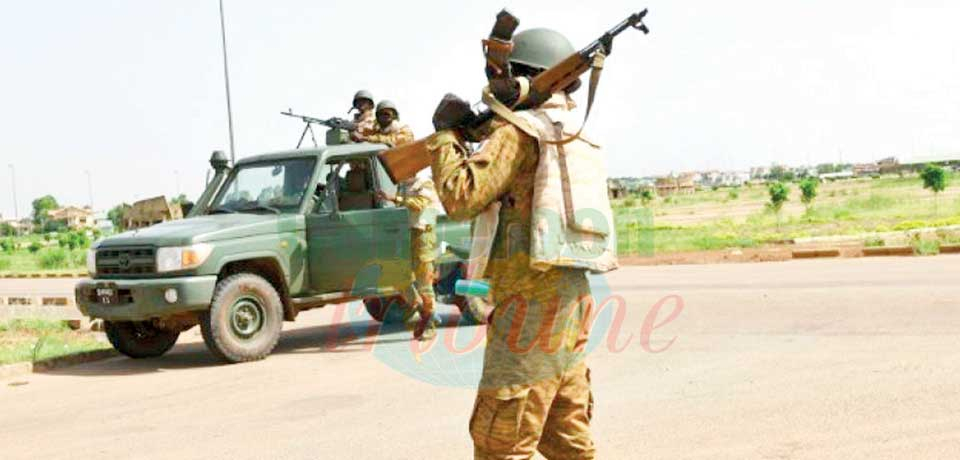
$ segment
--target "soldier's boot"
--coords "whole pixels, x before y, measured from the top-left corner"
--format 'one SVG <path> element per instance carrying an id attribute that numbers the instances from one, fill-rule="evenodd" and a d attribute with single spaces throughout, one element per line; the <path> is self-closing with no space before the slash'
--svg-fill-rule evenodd
<path id="1" fill-rule="evenodd" d="M 420 309 L 420 318 L 414 330 L 414 338 L 422 341 L 429 340 L 435 337 L 437 324 L 434 318 L 434 299 L 429 296 L 422 296 L 422 305 Z"/>

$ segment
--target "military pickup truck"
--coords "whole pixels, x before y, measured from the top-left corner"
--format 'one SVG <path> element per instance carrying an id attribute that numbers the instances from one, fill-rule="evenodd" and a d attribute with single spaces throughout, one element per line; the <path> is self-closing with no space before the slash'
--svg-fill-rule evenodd
<path id="1" fill-rule="evenodd" d="M 408 318 L 412 312 L 401 294 L 412 284 L 408 211 L 378 198 L 378 191 L 394 194 L 396 187 L 376 155 L 386 147 L 362 142 L 246 157 L 230 167 L 222 152 L 215 152 L 210 162 L 215 174 L 187 218 L 114 235 L 94 244 L 86 259 L 91 278 L 76 285 L 76 304 L 87 317 L 104 320 L 106 335 L 115 349 L 132 358 L 158 357 L 173 347 L 180 333 L 199 324 L 207 349 L 227 363 L 262 359 L 270 353 L 278 342 L 283 321 L 293 321 L 301 311 L 361 299 L 372 317 L 381 321 Z M 453 297 L 453 284 L 462 272 L 469 245 L 469 223 L 448 221 L 440 215 L 437 228 L 440 251 L 436 289 L 441 299 L 461 306 L 466 303 Z"/>

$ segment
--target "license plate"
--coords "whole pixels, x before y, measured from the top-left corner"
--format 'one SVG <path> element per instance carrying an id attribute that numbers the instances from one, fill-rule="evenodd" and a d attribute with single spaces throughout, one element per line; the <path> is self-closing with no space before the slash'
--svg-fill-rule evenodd
<path id="1" fill-rule="evenodd" d="M 117 289 L 112 287 L 96 287 L 96 296 L 100 304 L 114 304 L 118 303 L 118 296 Z"/>

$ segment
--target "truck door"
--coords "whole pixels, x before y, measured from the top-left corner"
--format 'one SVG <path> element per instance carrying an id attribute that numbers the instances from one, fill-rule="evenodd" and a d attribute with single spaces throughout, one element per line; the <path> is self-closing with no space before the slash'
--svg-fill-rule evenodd
<path id="1" fill-rule="evenodd" d="M 376 171 L 369 157 L 334 159 L 329 163 L 329 179 L 325 185 L 326 199 L 306 218 L 308 244 L 310 284 L 313 291 L 323 293 L 351 291 L 352 295 L 366 296 L 400 290 L 410 282 L 410 251 L 407 210 L 401 208 L 387 207 L 376 197 L 377 183 Z"/>

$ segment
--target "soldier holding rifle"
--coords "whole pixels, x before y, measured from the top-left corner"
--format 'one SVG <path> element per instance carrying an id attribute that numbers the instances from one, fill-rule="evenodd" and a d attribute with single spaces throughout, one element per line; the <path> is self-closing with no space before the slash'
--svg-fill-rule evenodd
<path id="1" fill-rule="evenodd" d="M 476 115 L 465 101 L 448 94 L 434 114 L 435 135 L 381 154 L 394 179 L 404 180 L 430 161 L 440 200 L 451 219 L 492 221 L 492 243 L 484 271 L 495 306 L 488 328 L 483 370 L 469 426 L 476 459 L 519 459 L 532 457 L 537 450 L 549 459 L 594 459 L 595 449 L 589 429 L 593 406 L 589 370 L 583 360 L 594 307 L 586 272 L 604 272 L 617 268 L 612 219 L 599 147 L 585 138 L 570 114 L 575 104 L 568 95 L 579 87 L 579 76 L 592 69 L 587 110 L 589 115 L 604 58 L 611 50 L 613 38 L 630 26 L 648 33 L 642 22 L 646 11 L 632 15 L 585 49 L 577 51 L 563 35 L 550 29 L 532 29 L 512 36 L 517 20 L 503 11 L 489 39 L 484 41 L 489 83 L 483 100 L 492 109 Z M 483 142 L 479 151 L 468 156 L 470 142 Z"/>

